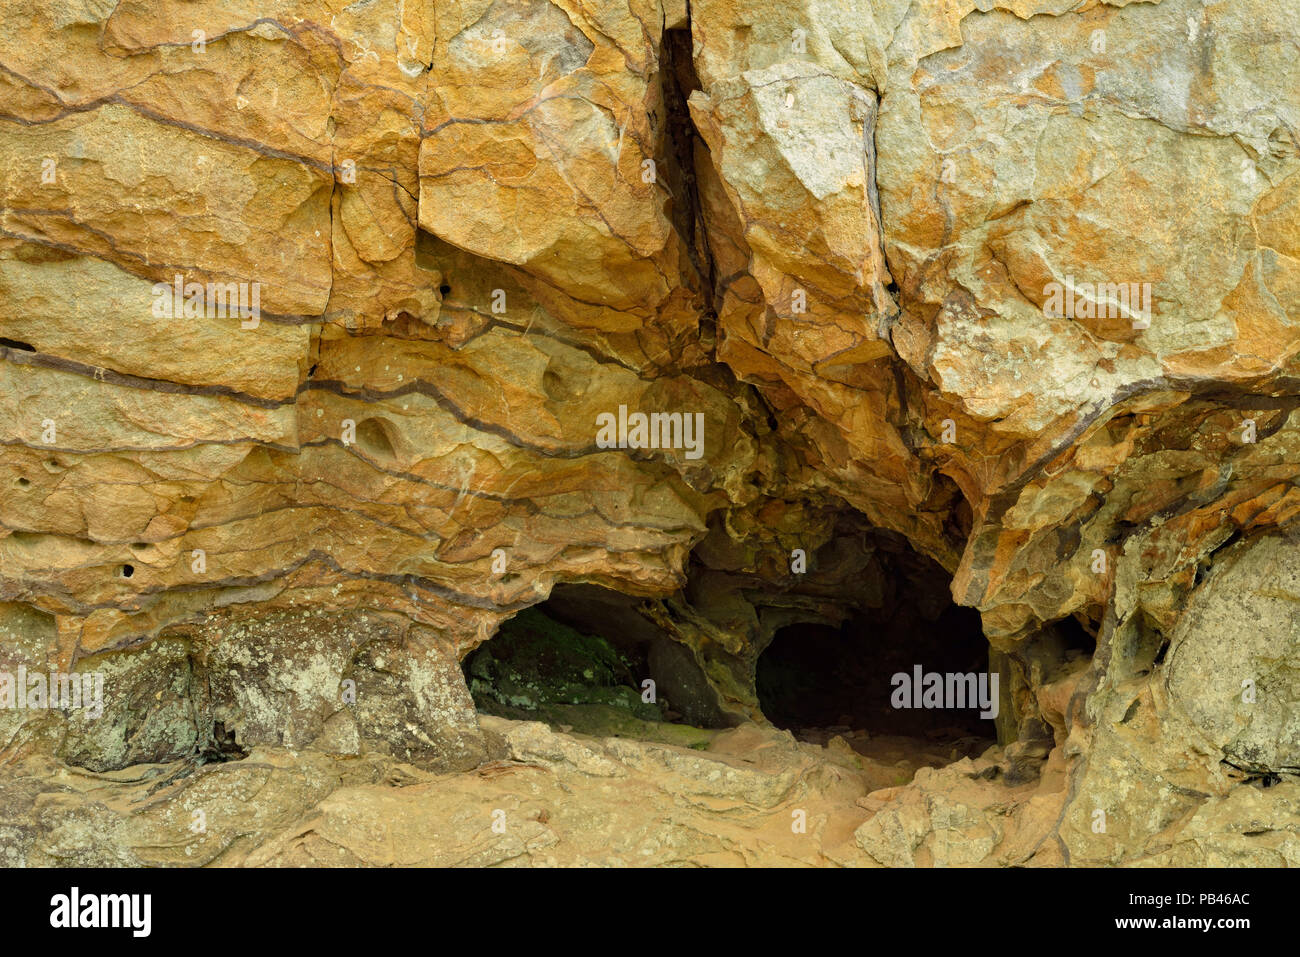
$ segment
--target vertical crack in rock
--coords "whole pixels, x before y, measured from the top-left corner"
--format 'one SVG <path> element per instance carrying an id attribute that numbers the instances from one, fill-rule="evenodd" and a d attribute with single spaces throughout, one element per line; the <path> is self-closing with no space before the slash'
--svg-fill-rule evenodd
<path id="1" fill-rule="evenodd" d="M 684 240 L 692 263 L 704 286 L 706 319 L 715 320 L 718 293 L 714 262 L 710 244 L 706 236 L 696 172 L 697 151 L 706 149 L 696 130 L 687 104 L 691 94 L 701 87 L 693 62 L 693 41 L 689 19 L 685 28 L 664 30 L 661 43 L 660 62 L 668 138 L 673 151 L 675 179 L 673 221 Z"/>
<path id="2" fill-rule="evenodd" d="M 866 149 L 864 165 L 871 205 L 879 233 L 881 267 L 887 279 L 884 289 L 893 308 L 881 313 L 879 333 L 882 339 L 892 342 L 892 330 L 902 311 L 903 305 L 903 293 L 889 265 L 888 242 L 884 218 L 882 211 L 878 181 L 878 152 L 877 135 L 880 113 L 883 106 L 883 97 L 875 90 L 876 98 L 871 111 L 868 134 L 864 138 Z M 906 408 L 906 393 L 901 386 L 899 393 L 902 406 Z"/>

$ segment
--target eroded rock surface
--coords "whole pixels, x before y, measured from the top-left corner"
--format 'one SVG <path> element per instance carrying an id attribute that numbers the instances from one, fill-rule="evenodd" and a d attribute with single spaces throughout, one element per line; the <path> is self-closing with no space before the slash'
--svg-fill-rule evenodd
<path id="1" fill-rule="evenodd" d="M 10 863 L 362 863 L 1298 864 L 1300 496 L 1300 65 L 1300 2 L 798 1 L 563 0 L 14 1 L 0 13 L 0 825 Z M 773 732 L 755 680 L 761 655 L 793 627 L 888 633 L 924 667 L 951 636 L 945 596 L 979 613 L 1001 707 L 987 734 L 901 743 L 851 723 Z M 591 695 L 548 703 L 551 726 L 476 714 L 461 666 L 515 614 L 543 603 L 570 626 L 636 651 L 616 698 L 628 709 L 593 717 Z M 8 700 L 20 675 L 100 676 L 102 713 Z M 657 680 L 668 702 L 637 713 L 642 678 Z M 187 831 L 196 807 L 221 822 L 204 838 Z M 605 831 L 582 823 L 585 806 L 613 814 Z"/>

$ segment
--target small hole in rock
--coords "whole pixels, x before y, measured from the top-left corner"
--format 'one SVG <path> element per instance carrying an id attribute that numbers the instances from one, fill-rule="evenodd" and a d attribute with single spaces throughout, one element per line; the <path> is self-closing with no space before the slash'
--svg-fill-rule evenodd
<path id="1" fill-rule="evenodd" d="M 247 750 L 238 743 L 236 729 L 227 730 L 224 722 L 214 722 L 208 741 L 198 751 L 199 763 L 222 763 L 247 757 Z"/>
<path id="2" fill-rule="evenodd" d="M 133 566 L 129 564 L 124 564 L 121 569 L 121 575 L 125 578 L 129 578 L 133 576 L 134 572 Z"/>
<path id="3" fill-rule="evenodd" d="M 449 295 L 451 291 L 451 286 L 444 284 L 439 287 L 439 291 L 442 297 L 446 298 L 445 297 Z"/>
<path id="4" fill-rule="evenodd" d="M 1085 625 L 1076 618 L 1072 616 L 1055 622 L 1055 626 L 1064 642 L 1066 657 L 1075 658 L 1081 656 L 1090 658 L 1096 653 L 1096 637 Z"/>
<path id="5" fill-rule="evenodd" d="M 16 481 L 17 487 L 27 489 L 31 484 L 30 480 L 24 477 L 19 477 Z"/>
<path id="6" fill-rule="evenodd" d="M 1161 643 L 1157 650 L 1153 660 L 1153 665 L 1157 666 L 1163 663 L 1170 645 L 1170 641 L 1167 637 Z"/>

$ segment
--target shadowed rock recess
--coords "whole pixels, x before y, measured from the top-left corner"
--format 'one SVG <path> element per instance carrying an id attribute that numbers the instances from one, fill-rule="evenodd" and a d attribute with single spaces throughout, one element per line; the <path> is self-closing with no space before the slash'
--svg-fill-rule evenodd
<path id="1" fill-rule="evenodd" d="M 1299 865 L 1300 841 L 1300 0 L 690 0 L 5 0 L 0 28 L 0 865 Z"/>

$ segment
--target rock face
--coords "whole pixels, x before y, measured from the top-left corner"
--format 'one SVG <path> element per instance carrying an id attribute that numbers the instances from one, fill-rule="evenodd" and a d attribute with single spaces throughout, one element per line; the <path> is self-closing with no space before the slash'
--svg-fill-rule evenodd
<path id="1" fill-rule="evenodd" d="M 9 863 L 343 863 L 1300 864 L 1300 524 L 1300 0 L 1105 2 L 930 0 L 594 0 L 272 0 L 12 0 L 0 13 L 0 827 Z M 776 732 L 756 681 L 760 656 L 810 627 L 844 636 L 844 656 L 889 635 L 888 661 L 930 666 L 968 638 L 944 595 L 978 614 L 1000 705 L 988 732 L 938 745 L 844 723 Z M 507 620 L 542 603 L 574 633 L 620 644 L 628 675 L 593 679 L 636 720 L 593 719 L 588 693 L 548 702 L 547 724 L 478 715 L 461 667 Z M 601 834 L 551 799 L 621 808 Z M 530 651 L 470 676 L 525 685 Z M 206 838 L 179 837 L 197 800 L 221 821 Z M 831 654 L 798 667 L 852 675 L 871 667 Z"/>

